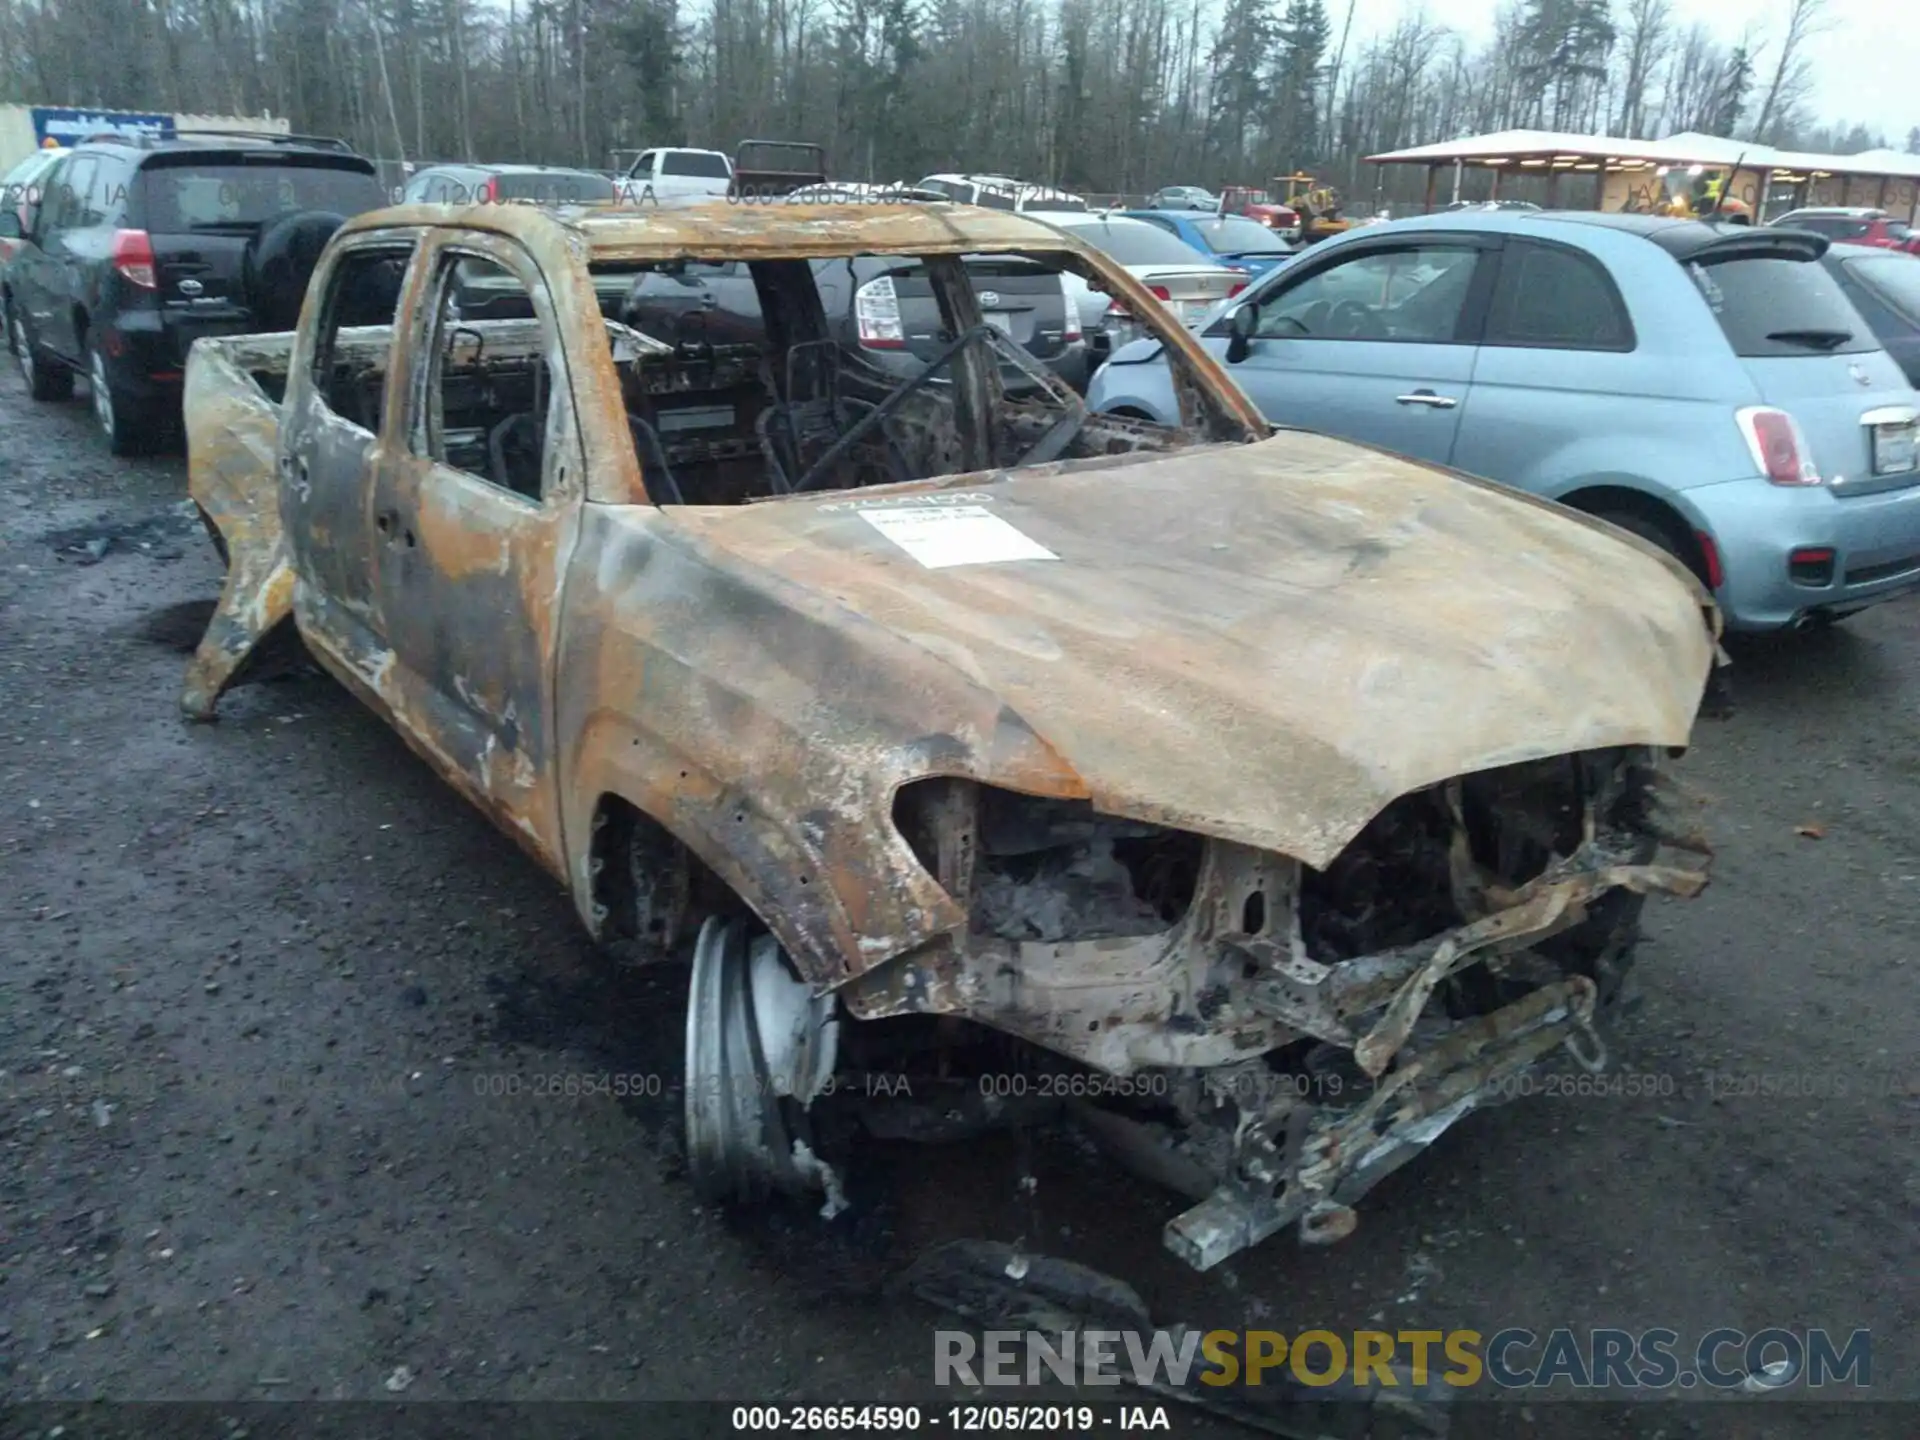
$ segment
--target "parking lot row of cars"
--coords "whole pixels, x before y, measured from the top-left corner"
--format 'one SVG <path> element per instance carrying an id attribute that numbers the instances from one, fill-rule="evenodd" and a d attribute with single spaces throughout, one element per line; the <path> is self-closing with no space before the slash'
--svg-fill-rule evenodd
<path id="1" fill-rule="evenodd" d="M 1020 210 L 1107 254 L 1188 326 L 1270 420 L 1376 444 L 1599 514 L 1669 550 L 1715 592 L 1734 627 L 1760 629 L 1827 623 L 1920 586 L 1920 270 L 1904 229 L 1876 212 L 1805 212 L 1761 228 L 1658 217 L 1476 206 L 1355 229 L 1302 251 L 1262 223 L 1174 196 L 1170 208 L 1094 212 L 1078 197 L 993 177 L 938 175 L 894 195 L 827 181 L 799 189 L 790 200 L 979 203 Z M 36 399 L 63 399 L 84 376 L 100 428 L 117 454 L 149 445 L 175 411 L 187 350 L 198 336 L 291 328 L 314 255 L 343 218 L 386 203 L 372 164 L 340 144 L 300 136 L 101 141 L 38 156 L 10 177 L 0 287 L 9 344 Z M 1009 254 L 964 257 L 984 318 L 1103 411 L 1173 425 L 1179 415 L 1164 356 L 1124 305 L 1075 276 Z M 916 374 L 946 343 L 932 285 L 904 256 L 814 262 L 820 297 L 842 348 L 881 373 Z M 762 285 L 748 261 L 692 259 L 621 276 L 602 302 L 610 316 L 683 346 L 763 339 Z M 605 202 L 612 183 L 586 172 L 527 166 L 443 166 L 414 175 L 404 198 L 434 204 L 519 199 L 558 204 Z M 465 298 L 473 314 L 498 317 L 500 300 L 476 286 Z M 1035 381 L 1009 360 L 1001 378 L 1016 390 Z"/>

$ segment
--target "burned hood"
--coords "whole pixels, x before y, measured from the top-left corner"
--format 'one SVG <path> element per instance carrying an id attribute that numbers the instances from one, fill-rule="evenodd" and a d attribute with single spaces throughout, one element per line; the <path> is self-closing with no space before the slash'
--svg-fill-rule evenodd
<path id="1" fill-rule="evenodd" d="M 961 477 L 935 488 L 799 497 L 729 509 L 668 509 L 660 519 L 716 561 L 804 591 L 855 630 L 913 644 L 997 699 L 1075 771 L 1097 809 L 1272 849 L 1323 867 L 1393 798 L 1460 773 L 1620 743 L 1684 746 L 1715 655 L 1703 591 L 1665 556 L 1558 507 L 1344 441 L 1286 431 L 1256 443 Z"/>

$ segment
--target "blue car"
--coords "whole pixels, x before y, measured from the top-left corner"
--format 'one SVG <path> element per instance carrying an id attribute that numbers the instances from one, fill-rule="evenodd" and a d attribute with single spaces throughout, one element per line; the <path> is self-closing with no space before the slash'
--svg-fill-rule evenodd
<path id="1" fill-rule="evenodd" d="M 1454 468 L 1595 514 L 1670 551 L 1714 592 L 1730 628 L 1758 631 L 1825 623 L 1920 589 L 1920 398 L 1823 263 L 1829 242 L 1811 233 L 1628 214 L 1473 211 L 1402 219 L 1331 238 L 1211 312 L 1195 326 L 1203 344 L 1271 422 L 1330 433 Z M 1091 408 L 1176 425 L 1180 415 L 1156 341 L 1120 348 L 1088 389 Z"/>
<path id="2" fill-rule="evenodd" d="M 1172 210 L 1136 210 L 1124 212 L 1128 217 L 1148 222 L 1173 234 L 1193 248 L 1223 264 L 1246 270 L 1251 275 L 1258 277 L 1288 262 L 1298 252 L 1298 248 L 1259 222 L 1243 216 Z"/>

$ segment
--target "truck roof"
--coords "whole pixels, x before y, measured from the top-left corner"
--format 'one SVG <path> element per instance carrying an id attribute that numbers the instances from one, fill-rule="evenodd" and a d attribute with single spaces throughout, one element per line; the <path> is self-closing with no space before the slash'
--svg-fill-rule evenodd
<path id="1" fill-rule="evenodd" d="M 515 237 L 534 250 L 572 236 L 588 245 L 591 262 L 648 261 L 719 256 L 785 258 L 871 253 L 957 254 L 1013 250 L 1084 251 L 1085 244 L 1021 213 L 950 204 L 791 204 L 777 201 L 760 204 L 723 203 L 657 208 L 645 205 L 583 205 L 547 207 L 484 204 L 455 208 L 426 205 L 395 206 L 353 217 L 341 228 L 340 235 L 411 226 L 489 231 Z"/>

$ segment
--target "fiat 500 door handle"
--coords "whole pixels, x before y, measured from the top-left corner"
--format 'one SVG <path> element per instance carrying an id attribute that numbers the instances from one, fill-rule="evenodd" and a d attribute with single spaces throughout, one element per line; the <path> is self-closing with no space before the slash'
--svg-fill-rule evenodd
<path id="1" fill-rule="evenodd" d="M 1422 405 L 1438 409 L 1447 409 L 1456 408 L 1458 401 L 1454 398 L 1440 395 L 1430 389 L 1420 389 L 1408 394 L 1398 395 L 1396 399 L 1397 403 L 1404 405 Z"/>

